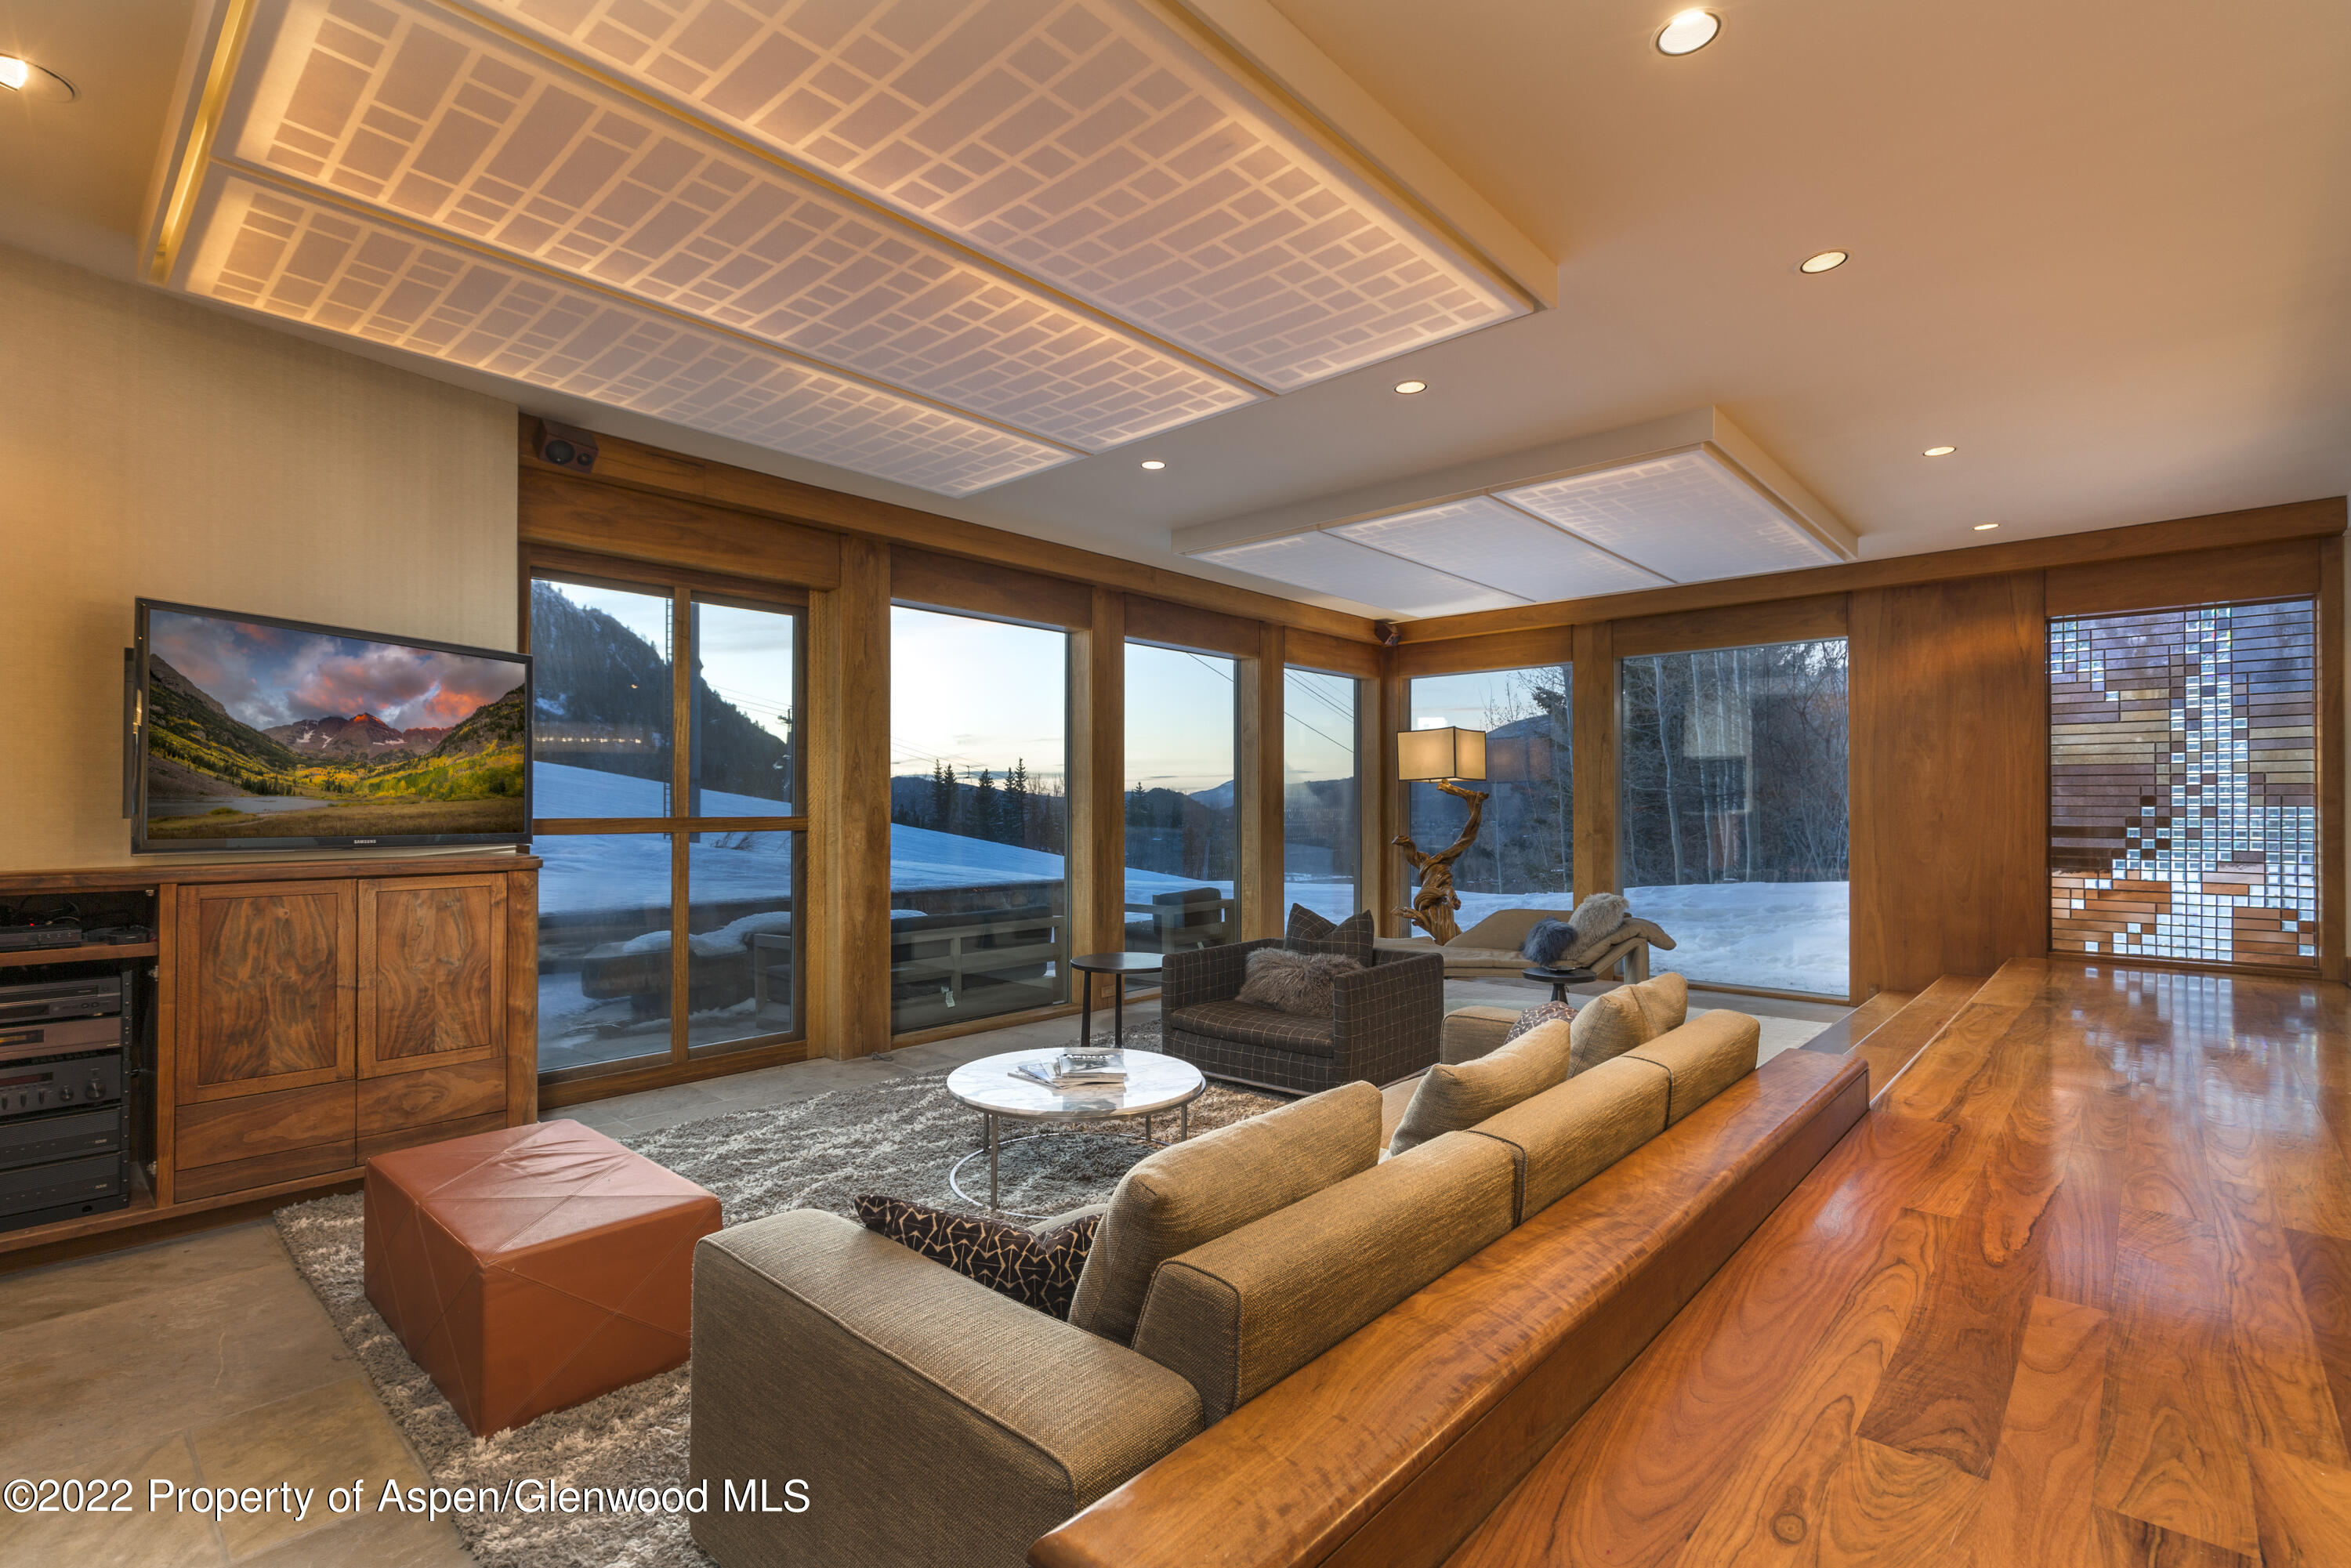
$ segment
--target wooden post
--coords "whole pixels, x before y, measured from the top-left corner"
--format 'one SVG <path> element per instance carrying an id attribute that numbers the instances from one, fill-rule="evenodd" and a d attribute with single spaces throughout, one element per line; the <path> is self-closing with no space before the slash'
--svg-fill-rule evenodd
<path id="1" fill-rule="evenodd" d="M 1285 632 L 1281 625 L 1264 623 L 1258 657 L 1237 662 L 1236 819 L 1238 834 L 1237 878 L 1243 940 L 1281 935 L 1284 918 Z"/>
<path id="2" fill-rule="evenodd" d="M 799 955 L 809 972 L 808 994 L 810 1052 L 846 1060 L 888 1048 L 890 1034 L 889 563 L 887 547 L 867 538 L 842 538 L 841 587 L 810 595 L 810 820 L 808 882 L 815 922 L 800 932 Z"/>
<path id="3" fill-rule="evenodd" d="M 1124 677 L 1125 596 L 1116 591 L 1096 587 L 1092 592 L 1090 628 L 1070 634 L 1070 757 L 1068 860 L 1071 942 L 1072 955 L 1118 950 L 1123 947 Z"/>
<path id="4" fill-rule="evenodd" d="M 1411 928 L 1395 911 L 1409 903 L 1411 889 L 1401 852 L 1392 845 L 1394 837 L 1409 831 L 1409 789 L 1398 781 L 1395 734 L 1409 725 L 1408 680 L 1396 673 L 1396 649 L 1381 649 L 1381 674 L 1366 707 L 1372 712 L 1374 727 L 1364 759 L 1367 779 L 1367 798 L 1378 810 L 1366 811 L 1365 900 L 1374 911 L 1375 928 L 1382 936 L 1412 936 Z"/>
<path id="5" fill-rule="evenodd" d="M 1573 897 L 1578 901 L 1597 892 L 1620 892 L 1619 837 L 1618 663 L 1614 650 L 1612 623 L 1597 622 L 1573 627 L 1572 648 L 1573 698 L 1572 714 L 1574 831 Z"/>

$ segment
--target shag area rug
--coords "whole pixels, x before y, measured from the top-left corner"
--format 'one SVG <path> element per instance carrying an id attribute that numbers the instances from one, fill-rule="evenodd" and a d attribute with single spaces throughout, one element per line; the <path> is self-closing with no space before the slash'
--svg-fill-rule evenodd
<path id="1" fill-rule="evenodd" d="M 665 1488 L 686 1480 L 690 1377 L 684 1367 L 486 1439 L 475 1439 L 366 1299 L 361 1282 L 362 1199 L 355 1193 L 289 1207 L 274 1216 L 290 1253 L 437 1487 L 496 1487 L 512 1479 L 540 1478 L 555 1487 Z M 872 1192 L 960 1207 L 946 1180 L 954 1160 L 982 1144 L 981 1118 L 946 1094 L 944 1071 L 684 1124 L 618 1141 L 716 1194 L 730 1226 L 794 1208 L 821 1207 L 853 1218 L 853 1197 Z M 457 1526 L 476 1560 L 494 1568 L 659 1568 L 711 1562 L 691 1541 L 684 1514 L 498 1514 L 457 1516 Z M 1050 1215 L 1107 1198 L 1122 1173 L 1149 1152 L 1138 1144 L 1052 1134 L 1005 1146 L 1001 1155 L 1002 1202 L 1007 1210 Z M 1280 1101 L 1214 1084 L 1190 1110 L 1193 1134 L 1264 1113 Z M 1139 1029 L 1129 1032 L 1145 1049 L 1157 1040 Z M 1159 1136 L 1173 1136 L 1173 1118 L 1160 1119 Z M 985 1183 L 984 1160 L 966 1170 Z"/>

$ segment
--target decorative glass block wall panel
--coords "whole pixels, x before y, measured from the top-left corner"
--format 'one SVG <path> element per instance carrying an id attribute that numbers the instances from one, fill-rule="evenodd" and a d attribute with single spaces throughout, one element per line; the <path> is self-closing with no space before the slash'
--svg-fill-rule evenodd
<path id="1" fill-rule="evenodd" d="M 2316 647 L 2314 603 L 2302 600 L 2053 620 L 2050 628 L 2052 810 L 2051 813 L 2052 951 L 2315 969 L 2318 913 L 2314 747 Z"/>

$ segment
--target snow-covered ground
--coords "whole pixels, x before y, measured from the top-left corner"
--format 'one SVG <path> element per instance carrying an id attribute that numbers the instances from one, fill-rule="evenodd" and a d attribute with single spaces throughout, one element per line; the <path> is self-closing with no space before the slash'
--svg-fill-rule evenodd
<path id="1" fill-rule="evenodd" d="M 1689 979 L 1844 997 L 1849 986 L 1849 883 L 1841 882 L 1705 884 L 1626 888 L 1625 894 L 1633 914 L 1655 922 L 1677 942 L 1675 950 L 1652 952 L 1653 969 L 1673 969 Z M 1572 894 L 1462 893 L 1458 921 L 1465 930 L 1491 913 L 1512 908 L 1570 909 Z"/>

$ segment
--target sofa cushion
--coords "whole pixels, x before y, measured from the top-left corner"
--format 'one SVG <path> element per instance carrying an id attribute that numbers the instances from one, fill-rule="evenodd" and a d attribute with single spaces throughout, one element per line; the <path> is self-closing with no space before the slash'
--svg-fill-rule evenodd
<path id="1" fill-rule="evenodd" d="M 1563 1081 L 1568 1075 L 1571 1043 L 1570 1025 L 1555 1022 L 1539 1028 L 1480 1057 L 1458 1063 L 1438 1062 L 1423 1078 L 1390 1142 L 1390 1154 L 1398 1155 L 1448 1132 L 1471 1128 L 1493 1115 Z"/>
<path id="2" fill-rule="evenodd" d="M 1760 1050 L 1760 1021 L 1732 1009 L 1712 1009 L 1626 1053 L 1630 1057 L 1665 1068 L 1670 1081 L 1667 1124 L 1678 1122 L 1756 1067 Z"/>
<path id="3" fill-rule="evenodd" d="M 1149 1156 L 1125 1172 L 1114 1191 L 1079 1281 L 1069 1320 L 1075 1325 L 1121 1343 L 1132 1341 L 1152 1277 L 1163 1262 L 1373 1166 L 1378 1160 L 1383 1106 L 1380 1092 L 1367 1082 L 1353 1082 L 1187 1140 Z"/>
<path id="4" fill-rule="evenodd" d="M 1332 1017 L 1305 1018 L 1237 1000 L 1197 1003 L 1165 1017 L 1165 1028 L 1233 1041 L 1328 1058 L 1336 1054 Z"/>
<path id="5" fill-rule="evenodd" d="M 1310 954 L 1327 954 L 1352 958 L 1359 965 L 1368 966 L 1374 962 L 1374 936 L 1371 910 L 1363 910 L 1335 924 L 1315 912 L 1293 903 L 1288 917 L 1283 944 L 1288 951 Z"/>
<path id="6" fill-rule="evenodd" d="M 1342 974 L 1359 971 L 1363 966 L 1356 959 L 1333 953 L 1309 953 L 1269 946 L 1248 954 L 1246 977 L 1235 999 L 1245 1004 L 1271 1007 L 1293 1016 L 1328 1019 L 1333 1015 L 1332 988 Z"/>
<path id="7" fill-rule="evenodd" d="M 859 1196 L 853 1200 L 857 1217 L 863 1227 L 1056 1319 L 1068 1317 L 1076 1285 L 1100 1220 L 1099 1214 L 1084 1216 L 1041 1232 L 991 1218 L 946 1210 L 906 1200 L 877 1196 Z"/>
<path id="8" fill-rule="evenodd" d="M 1621 1059 L 1604 1063 L 1493 1115 L 1470 1131 L 1511 1148 L 1518 1173 L 1516 1222 L 1522 1223 L 1666 1129 L 1670 1081 L 1651 1063 Z"/>
<path id="9" fill-rule="evenodd" d="M 1687 989 L 1682 976 L 1668 972 L 1635 985 L 1621 986 L 1589 1000 L 1578 1012 L 1572 1026 L 1573 1043 L 1571 1076 L 1620 1055 L 1682 1025 L 1687 1013 Z"/>
<path id="10" fill-rule="evenodd" d="M 1134 1341 L 1135 1351 L 1184 1375 L 1200 1393 L 1204 1420 L 1211 1425 L 1508 1232 L 1512 1223 L 1514 1174 L 1507 1150 L 1493 1141 L 1455 1133 L 1310 1196 L 1170 1260 L 1154 1279 Z"/>

